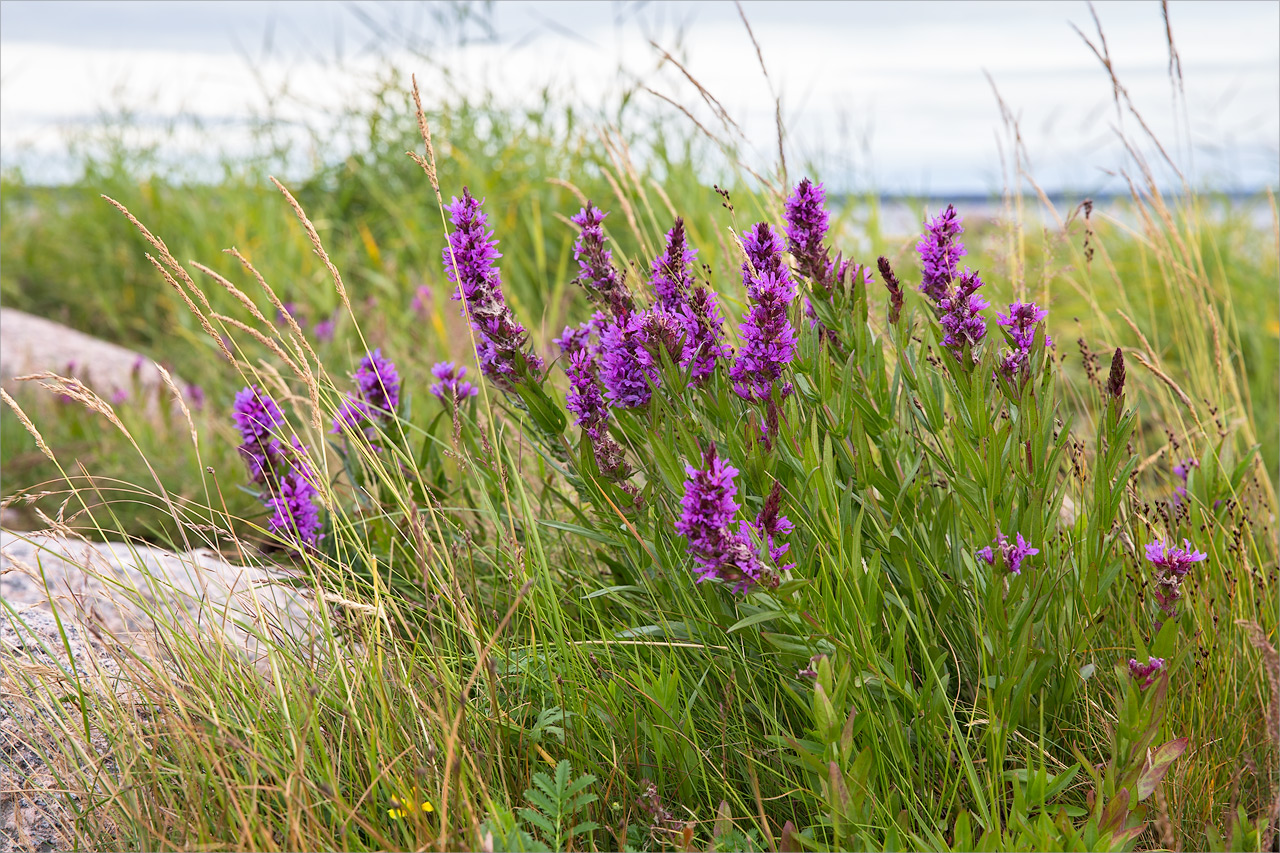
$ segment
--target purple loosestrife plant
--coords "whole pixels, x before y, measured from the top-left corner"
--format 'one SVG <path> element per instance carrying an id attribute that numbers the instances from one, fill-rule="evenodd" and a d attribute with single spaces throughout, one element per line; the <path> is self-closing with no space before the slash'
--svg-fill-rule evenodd
<path id="1" fill-rule="evenodd" d="M 253 481 L 264 486 L 263 501 L 272 513 L 269 524 L 271 530 L 304 545 L 313 545 L 318 541 L 320 528 L 319 512 L 313 501 L 318 494 L 315 483 L 317 478 L 306 457 L 306 449 L 295 436 L 286 448 L 272 433 L 283 427 L 285 422 L 282 412 L 268 394 L 257 386 L 250 386 L 237 393 L 233 409 L 233 419 L 242 439 L 240 451 L 245 458 Z"/>
<path id="2" fill-rule="evenodd" d="M 453 402 L 475 396 L 479 393 L 478 389 L 468 381 L 463 379 L 467 371 L 466 366 L 457 366 L 453 361 L 436 363 L 432 368 L 431 372 L 437 381 L 429 387 L 429 392 L 443 401 Z"/>
<path id="3" fill-rule="evenodd" d="M 446 276 L 457 288 L 453 296 L 455 300 L 464 300 L 476 338 L 476 346 L 482 373 L 506 390 L 513 390 L 513 384 L 531 378 L 535 379 L 544 366 L 541 357 L 526 348 L 528 333 L 506 304 L 496 261 L 501 257 L 479 201 L 464 188 L 461 200 L 455 197 L 447 208 L 454 228 L 448 235 L 448 244 L 442 254 Z"/>
<path id="4" fill-rule="evenodd" d="M 628 474 L 623 448 L 609 436 L 608 427 L 610 414 L 597 379 L 598 364 L 592 354 L 585 350 L 579 350 L 570 356 L 567 372 L 570 380 L 570 389 L 566 398 L 566 407 L 575 417 L 575 424 L 584 430 L 590 441 L 598 466 L 602 473 L 614 480 L 620 480 Z"/>
<path id="5" fill-rule="evenodd" d="M 816 286 L 820 294 L 825 295 L 829 289 L 833 268 L 828 249 L 824 244 L 829 226 L 829 215 L 825 209 L 825 191 L 821 183 L 814 184 L 806 177 L 798 185 L 785 204 L 787 249 L 796 261 L 798 272 Z"/>
<path id="6" fill-rule="evenodd" d="M 979 313 L 988 306 L 986 299 L 975 292 L 984 285 L 978 273 L 966 270 L 958 279 L 954 290 L 940 300 L 938 304 L 942 313 L 938 321 L 945 332 L 942 345 L 951 351 L 958 361 L 962 360 L 964 351 L 969 349 L 971 362 L 978 360 L 973 350 L 985 337 L 987 332 L 986 321 Z"/>
<path id="7" fill-rule="evenodd" d="M 679 312 L 686 302 L 693 287 L 693 266 L 698 251 L 688 245 L 683 219 L 678 216 L 673 227 L 667 234 L 665 251 L 653 261 L 650 281 L 657 299 L 657 307 L 668 311 Z"/>
<path id="8" fill-rule="evenodd" d="M 233 420 L 242 440 L 239 451 L 245 459 L 253 482 L 261 484 L 266 482 L 268 476 L 282 459 L 282 447 L 279 440 L 272 433 L 284 426 L 284 416 L 272 398 L 257 385 L 245 388 L 236 395 L 233 408 Z"/>
<path id="9" fill-rule="evenodd" d="M 687 302 L 682 308 L 681 315 L 685 332 L 684 345 L 680 360 L 682 366 L 691 368 L 691 378 L 696 383 L 701 383 L 714 373 L 718 360 L 732 357 L 732 349 L 723 342 L 723 320 L 715 293 L 705 286 L 698 286 L 693 289 Z"/>
<path id="10" fill-rule="evenodd" d="M 736 392 L 745 400 L 762 400 L 770 397 L 774 383 L 794 356 L 796 348 L 795 333 L 788 315 L 790 304 L 795 295 L 795 288 L 788 271 L 781 261 L 782 242 L 766 223 L 759 223 L 744 235 L 743 243 L 749 262 L 743 265 L 743 277 L 752 305 L 739 328 L 743 343 L 730 372 Z M 782 390 L 785 395 L 790 389 L 789 382 Z"/>
<path id="11" fill-rule="evenodd" d="M 1039 554 L 1039 549 L 1032 548 L 1020 533 L 1016 533 L 1016 539 L 1013 543 L 1004 535 L 998 531 L 992 545 L 978 550 L 975 555 L 993 567 L 999 558 L 1011 575 L 1019 575 L 1024 561 L 1029 557 Z"/>
<path id="12" fill-rule="evenodd" d="M 1184 538 L 1182 547 L 1167 545 L 1164 540 L 1160 539 L 1145 546 L 1145 556 L 1154 568 L 1154 577 L 1156 584 L 1155 595 L 1158 605 L 1166 616 L 1173 616 L 1176 610 L 1176 606 L 1181 597 L 1181 585 L 1195 563 L 1206 560 L 1208 555 L 1195 549 L 1188 540 Z"/>
<path id="13" fill-rule="evenodd" d="M 966 249 L 958 239 L 963 230 L 961 217 L 951 204 L 934 218 L 926 220 L 926 233 L 916 246 L 921 258 L 922 280 L 920 290 L 937 304 L 949 293 L 953 280 L 957 277 L 959 259 L 966 254 Z"/>
<path id="14" fill-rule="evenodd" d="M 1140 663 L 1134 658 L 1129 659 L 1128 666 L 1131 677 L 1138 683 L 1140 690 L 1147 690 L 1166 668 L 1166 660 L 1158 657 L 1151 657 L 1146 664 Z"/>
<path id="15" fill-rule="evenodd" d="M 753 525 L 768 549 L 771 560 L 779 570 L 785 572 L 795 568 L 795 562 L 782 563 L 782 559 L 790 548 L 790 544 L 781 540 L 793 531 L 794 526 L 786 516 L 780 514 L 780 506 L 782 486 L 776 481 Z"/>
<path id="16" fill-rule="evenodd" d="M 649 352 L 644 312 L 617 317 L 605 330 L 601 340 L 600 377 L 609 404 L 616 408 L 634 408 L 646 405 L 651 397 L 651 383 L 657 385 L 660 366 Z"/>
<path id="17" fill-rule="evenodd" d="M 1031 347 L 1034 341 L 1036 325 L 1048 315 L 1047 310 L 1041 309 L 1034 303 L 1015 302 L 1010 304 L 1007 315 L 997 312 L 997 323 L 1005 328 L 1013 342 L 1014 346 L 1005 350 L 998 364 L 998 370 L 1010 383 L 1025 376 Z M 1046 347 L 1052 346 L 1052 339 L 1046 335 L 1045 340 Z"/>
<path id="18" fill-rule="evenodd" d="M 633 297 L 620 277 L 612 262 L 612 252 L 605 246 L 606 240 L 602 225 L 604 218 L 608 215 L 589 201 L 571 221 L 580 227 L 581 231 L 574 245 L 574 256 L 579 265 L 580 271 L 577 282 L 581 284 L 593 300 L 610 309 L 614 316 L 620 316 L 633 310 Z"/>
<path id="19" fill-rule="evenodd" d="M 363 358 L 354 374 L 358 390 L 357 395 L 348 395 L 334 419 L 331 432 L 335 433 L 362 428 L 367 439 L 372 443 L 380 426 L 385 429 L 393 418 L 400 401 L 400 381 L 397 370 L 391 361 L 382 356 L 380 349 L 375 349 Z"/>
<path id="20" fill-rule="evenodd" d="M 1191 468 L 1199 468 L 1199 461 L 1193 457 L 1189 457 L 1176 464 L 1172 468 L 1174 474 L 1180 478 L 1181 484 L 1174 489 L 1173 506 L 1180 506 L 1188 497 L 1187 487 Z"/>
<path id="21" fill-rule="evenodd" d="M 681 517 L 675 524 L 676 531 L 688 540 L 687 552 L 694 557 L 698 583 L 714 578 L 733 585 L 734 592 L 744 592 L 760 582 L 771 583 L 771 575 L 761 563 L 751 542 L 747 522 L 741 523 L 735 532 L 731 527 L 737 510 L 735 477 L 739 471 L 718 457 L 714 443 L 706 451 L 701 470 L 687 464 Z"/>

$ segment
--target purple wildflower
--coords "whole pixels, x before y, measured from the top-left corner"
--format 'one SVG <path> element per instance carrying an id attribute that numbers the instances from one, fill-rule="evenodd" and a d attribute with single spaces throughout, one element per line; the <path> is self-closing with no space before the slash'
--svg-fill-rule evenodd
<path id="1" fill-rule="evenodd" d="M 986 322 L 979 313 L 988 306 L 986 299 L 975 292 L 985 285 L 977 273 L 966 270 L 957 281 L 955 290 L 942 297 L 938 303 L 942 313 L 939 322 L 945 331 L 942 345 L 950 349 L 958 361 L 967 346 L 970 350 L 984 339 L 987 331 Z M 977 356 L 971 356 L 975 361 Z"/>
<path id="2" fill-rule="evenodd" d="M 316 323 L 313 329 L 313 333 L 318 341 L 326 342 L 332 340 L 335 331 L 336 321 L 336 313 L 327 319 Z"/>
<path id="3" fill-rule="evenodd" d="M 1006 329 L 1014 343 L 1014 348 L 1006 348 L 999 362 L 998 369 L 1008 380 L 1013 381 L 1021 374 L 1027 365 L 1031 347 L 1034 340 L 1036 325 L 1048 315 L 1047 310 L 1041 309 L 1034 303 L 1013 302 L 1009 306 L 1008 314 L 997 313 L 997 322 Z M 1052 339 L 1046 334 L 1045 345 L 1052 346 Z"/>
<path id="4" fill-rule="evenodd" d="M 566 400 L 566 408 L 576 416 L 575 424 L 581 427 L 594 439 L 602 439 L 607 433 L 609 413 L 597 379 L 597 363 L 586 350 L 578 350 L 571 355 L 567 371 L 570 381 L 570 388 Z"/>
<path id="5" fill-rule="evenodd" d="M 267 499 L 267 508 L 273 511 L 268 524 L 272 531 L 297 540 L 306 545 L 315 545 L 320 529 L 319 513 L 314 501 L 318 491 L 301 470 L 292 470 L 280 478 L 278 491 Z"/>
<path id="6" fill-rule="evenodd" d="M 753 303 L 740 327 L 743 345 L 730 371 L 737 393 L 746 400 L 765 399 L 771 395 L 774 381 L 781 376 L 784 366 L 792 360 L 795 352 L 795 333 L 788 316 L 788 310 L 796 291 L 788 270 L 781 262 L 781 242 L 766 223 L 759 223 L 746 233 L 744 243 L 750 263 L 743 266 L 744 282 Z"/>
<path id="7" fill-rule="evenodd" d="M 659 383 L 660 364 L 648 349 L 649 337 L 646 327 L 647 311 L 616 318 L 605 330 L 601 340 L 600 379 L 605 388 L 605 395 L 611 406 L 619 408 L 634 408 L 648 404 L 651 394 L 651 386 Z"/>
<path id="8" fill-rule="evenodd" d="M 651 283 L 657 297 L 657 304 L 659 308 L 679 312 L 687 299 L 693 285 L 692 266 L 696 258 L 697 250 L 689 247 L 682 217 L 677 217 L 673 228 L 667 233 L 665 250 L 652 264 Z"/>
<path id="9" fill-rule="evenodd" d="M 123 388 L 117 388 L 112 394 L 110 399 L 113 405 L 120 405 L 126 402 L 129 398 L 129 392 Z"/>
<path id="10" fill-rule="evenodd" d="M 1143 664 L 1131 657 L 1128 662 L 1129 671 L 1132 678 L 1139 683 L 1140 690 L 1144 690 L 1151 686 L 1159 675 L 1166 667 L 1165 659 L 1157 657 L 1150 657 L 1147 663 Z"/>
<path id="11" fill-rule="evenodd" d="M 1207 554 L 1194 549 L 1189 540 L 1184 539 L 1181 547 L 1171 546 L 1162 539 L 1145 546 L 1145 557 L 1155 568 L 1155 576 L 1156 586 L 1155 595 L 1158 605 L 1167 616 L 1172 616 L 1175 610 L 1177 601 L 1181 598 L 1181 584 L 1190 571 L 1193 564 L 1207 559 Z"/>
<path id="12" fill-rule="evenodd" d="M 364 401 L 348 395 L 334 417 L 331 433 L 340 433 L 345 429 L 357 429 L 373 419 L 369 406 Z M 368 435 L 370 431 L 367 427 L 366 434 Z"/>
<path id="13" fill-rule="evenodd" d="M 579 352 L 589 349 L 592 330 L 589 322 L 576 327 L 572 326 L 566 326 L 561 336 L 552 340 L 557 345 L 563 354 L 570 357 Z"/>
<path id="14" fill-rule="evenodd" d="M 766 544 L 771 560 L 782 572 L 795 568 L 795 562 L 784 564 L 780 561 L 790 548 L 790 543 L 779 541 L 794 530 L 794 526 L 785 515 L 780 515 L 781 484 L 775 481 L 774 485 L 754 523 L 753 526 Z"/>
<path id="15" fill-rule="evenodd" d="M 288 326 L 290 317 L 298 323 L 299 327 L 305 330 L 307 323 L 306 313 L 300 309 L 297 303 L 291 301 L 282 303 L 282 308 L 277 309 L 275 320 L 278 326 Z"/>
<path id="16" fill-rule="evenodd" d="M 707 449 L 702 470 L 686 465 L 685 491 L 681 502 L 683 511 L 675 526 L 677 532 L 688 539 L 687 552 L 694 557 L 699 584 L 713 577 L 732 584 L 738 593 L 768 578 L 751 544 L 747 525 L 744 521 L 735 532 L 730 526 L 739 506 L 735 499 L 737 488 L 733 480 L 739 471 L 717 456 L 714 443 Z"/>
<path id="17" fill-rule="evenodd" d="M 362 399 L 379 414 L 391 412 L 398 407 L 400 396 L 400 381 L 397 370 L 393 363 L 382 356 L 380 348 L 366 354 L 362 360 L 354 375 Z"/>
<path id="18" fill-rule="evenodd" d="M 957 276 L 959 258 L 967 254 L 964 245 L 957 238 L 963 232 L 962 219 L 951 204 L 945 210 L 926 222 L 927 232 L 917 244 L 917 250 L 921 257 L 923 278 L 920 290 L 937 304 L 948 294 L 952 282 Z"/>
<path id="19" fill-rule="evenodd" d="M 197 384 L 191 383 L 186 386 L 186 395 L 190 402 L 192 407 L 197 411 L 202 411 L 206 401 L 206 395 L 202 387 Z"/>
<path id="20" fill-rule="evenodd" d="M 1020 533 L 1016 533 L 1016 540 L 1011 543 L 1008 538 L 998 530 L 992 545 L 976 550 L 975 555 L 993 567 L 996 562 L 998 553 L 1010 574 L 1019 575 L 1024 561 L 1029 557 L 1039 554 L 1039 549 L 1032 548 Z"/>
<path id="21" fill-rule="evenodd" d="M 253 482 L 264 483 L 282 457 L 281 441 L 271 434 L 284 425 L 284 417 L 279 408 L 269 395 L 257 386 L 250 386 L 237 393 L 233 409 L 233 419 L 242 439 L 239 451 L 246 460 Z"/>
<path id="22" fill-rule="evenodd" d="M 465 299 L 471 322 L 477 337 L 476 345 L 482 373 L 509 390 L 513 381 L 520 381 L 542 370 L 542 357 L 524 348 L 529 334 L 506 305 L 496 261 L 500 256 L 480 203 L 464 188 L 462 199 L 454 198 L 448 209 L 454 228 L 448 236 L 448 245 L 442 253 L 447 278 L 457 286 L 453 299 Z"/>
<path id="23" fill-rule="evenodd" d="M 453 361 L 436 363 L 432 368 L 431 373 L 438 381 L 429 387 L 429 392 L 443 401 L 459 400 L 474 396 L 479 393 L 478 389 L 468 381 L 462 380 L 468 369 L 464 366 L 456 366 Z"/>
<path id="24" fill-rule="evenodd" d="M 787 249 L 796 260 L 800 274 L 824 290 L 833 271 L 828 250 L 824 243 L 829 225 L 829 216 L 825 209 L 825 192 L 822 183 L 815 184 L 805 177 L 785 203 Z"/>
<path id="25" fill-rule="evenodd" d="M 685 330 L 684 345 L 680 360 L 681 366 L 692 367 L 691 375 L 694 383 L 700 383 L 714 373 L 718 359 L 732 357 L 732 349 L 723 342 L 723 320 L 715 293 L 705 286 L 698 286 L 693 289 L 687 302 L 682 308 L 681 315 Z"/>
<path id="26" fill-rule="evenodd" d="M 605 247 L 606 238 L 601 224 L 607 215 L 589 201 L 571 221 L 582 228 L 574 246 L 574 257 L 578 262 L 580 270 L 577 280 L 586 290 L 589 296 L 609 308 L 616 317 L 629 312 L 633 309 L 633 299 L 612 263 L 612 252 Z"/>

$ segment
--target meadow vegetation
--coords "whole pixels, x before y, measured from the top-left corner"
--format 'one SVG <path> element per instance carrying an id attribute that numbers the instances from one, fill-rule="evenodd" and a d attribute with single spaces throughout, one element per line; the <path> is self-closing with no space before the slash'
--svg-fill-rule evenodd
<path id="1" fill-rule="evenodd" d="M 1277 745 L 1277 269 L 1280 235 L 1239 214 L 1210 215 L 1205 193 L 1163 194 L 1140 156 L 1124 213 L 1080 204 L 1048 214 L 1045 229 L 1020 212 L 1030 176 L 1015 174 L 1002 219 L 956 223 L 941 204 L 921 205 L 923 235 L 884 234 L 874 198 L 834 200 L 779 162 L 761 176 L 677 116 L 596 126 L 553 104 L 522 113 L 453 100 L 415 112 L 407 81 L 392 80 L 366 121 L 365 145 L 302 180 L 272 186 L 268 161 L 230 164 L 218 183 L 190 183 L 125 150 L 89 162 L 75 184 L 40 188 L 11 173 L 0 184 L 0 298 L 139 349 L 204 389 L 203 408 L 156 414 L 120 403 L 121 429 L 46 392 L 17 397 L 57 459 L 43 454 L 10 407 L 3 412 L 4 494 L 14 507 L 90 537 L 202 544 L 240 559 L 296 565 L 313 588 L 369 607 L 333 615 L 323 650 L 274 645 L 267 679 L 252 664 L 177 640 L 163 665 L 124 656 L 144 690 L 138 701 L 82 694 L 61 724 L 106 732 L 115 762 L 108 773 L 76 749 L 48 756 L 80 798 L 76 834 L 88 848 L 381 849 L 1271 849 L 1280 802 Z M 469 368 L 461 387 L 444 361 Z"/>

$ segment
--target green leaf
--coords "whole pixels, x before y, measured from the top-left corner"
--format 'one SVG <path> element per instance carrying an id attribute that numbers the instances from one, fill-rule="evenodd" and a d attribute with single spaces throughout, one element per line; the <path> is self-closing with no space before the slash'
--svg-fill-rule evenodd
<path id="1" fill-rule="evenodd" d="M 1149 757 L 1138 780 L 1137 789 L 1139 802 L 1144 800 L 1154 792 L 1174 761 L 1186 751 L 1190 740 L 1184 737 L 1169 742 L 1157 748 Z"/>

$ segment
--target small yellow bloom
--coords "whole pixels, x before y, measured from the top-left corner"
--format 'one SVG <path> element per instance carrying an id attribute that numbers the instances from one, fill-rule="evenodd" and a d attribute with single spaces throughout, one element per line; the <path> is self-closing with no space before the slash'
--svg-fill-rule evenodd
<path id="1" fill-rule="evenodd" d="M 388 810 L 389 817 L 397 820 L 402 819 L 408 815 L 413 809 L 413 807 L 396 799 L 392 799 L 392 808 Z M 422 813 L 434 813 L 434 807 L 429 801 L 421 800 L 418 807 Z M 415 788 L 410 793 L 408 800 L 409 803 L 418 802 L 418 794 Z"/>

